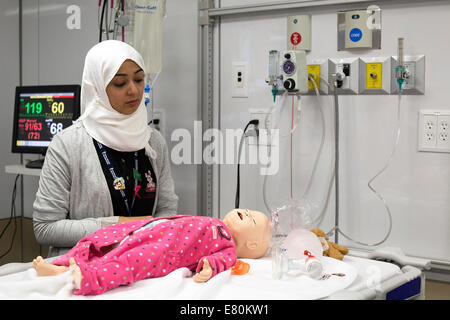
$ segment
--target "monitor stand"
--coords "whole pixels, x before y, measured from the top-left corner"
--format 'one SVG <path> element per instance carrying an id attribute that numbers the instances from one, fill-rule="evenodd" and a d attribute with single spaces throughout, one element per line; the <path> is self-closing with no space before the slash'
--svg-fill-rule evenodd
<path id="1" fill-rule="evenodd" d="M 44 159 L 37 159 L 39 160 L 35 160 L 28 162 L 25 166 L 26 168 L 37 169 L 42 169 L 43 163 L 44 163 Z"/>

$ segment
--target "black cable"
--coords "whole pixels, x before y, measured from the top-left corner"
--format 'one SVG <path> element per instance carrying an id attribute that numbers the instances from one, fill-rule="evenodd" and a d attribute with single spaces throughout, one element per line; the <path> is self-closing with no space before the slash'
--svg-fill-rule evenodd
<path id="1" fill-rule="evenodd" d="M 249 126 L 252 125 L 258 126 L 260 120 L 254 119 L 250 121 L 249 121 L 246 126 L 244 130 L 240 141 L 238 154 L 237 169 L 237 183 L 235 199 L 235 208 L 239 208 L 240 196 L 240 162 L 239 164 L 240 158 L 240 153 L 242 145 L 243 139 L 245 138 L 245 134 Z"/>
<path id="2" fill-rule="evenodd" d="M 101 16 L 99 30 L 99 42 L 103 41 L 102 40 L 102 28 L 104 16 L 106 8 L 107 0 L 104 0 L 103 3 L 102 11 Z"/>
<path id="3" fill-rule="evenodd" d="M 18 174 L 15 179 L 13 191 L 12 195 L 11 212 L 10 218 L 7 224 L 2 231 L 0 235 L 0 240 L 14 218 L 14 228 L 13 235 L 11 241 L 10 247 L 9 248 L 5 253 L 0 256 L 0 259 L 7 255 L 11 250 L 13 245 L 17 229 L 17 223 L 15 213 L 16 209 L 15 208 L 15 202 L 17 187 L 17 181 L 20 176 L 20 174 Z"/>

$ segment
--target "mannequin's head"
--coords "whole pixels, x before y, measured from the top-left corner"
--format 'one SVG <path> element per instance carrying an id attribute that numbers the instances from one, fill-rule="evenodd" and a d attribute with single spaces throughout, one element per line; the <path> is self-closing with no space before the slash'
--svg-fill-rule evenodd
<path id="1" fill-rule="evenodd" d="M 271 244 L 271 229 L 269 219 L 264 213 L 247 209 L 235 209 L 227 213 L 223 220 L 224 223 L 230 231 L 235 244 L 238 258 L 250 258 L 255 259 L 264 256 Z"/>

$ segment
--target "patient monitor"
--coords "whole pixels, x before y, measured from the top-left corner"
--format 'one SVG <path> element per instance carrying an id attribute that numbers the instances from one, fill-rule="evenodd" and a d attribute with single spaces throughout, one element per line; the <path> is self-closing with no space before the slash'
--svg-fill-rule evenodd
<path id="1" fill-rule="evenodd" d="M 33 153 L 45 155 L 49 145 L 55 135 L 66 128 L 72 125 L 73 121 L 77 119 L 80 113 L 80 91 L 81 89 L 79 85 L 47 85 L 43 86 L 16 86 L 13 130 L 11 151 L 14 153 Z M 41 168 L 43 163 L 43 159 L 28 163 L 26 167 L 35 168 Z"/>

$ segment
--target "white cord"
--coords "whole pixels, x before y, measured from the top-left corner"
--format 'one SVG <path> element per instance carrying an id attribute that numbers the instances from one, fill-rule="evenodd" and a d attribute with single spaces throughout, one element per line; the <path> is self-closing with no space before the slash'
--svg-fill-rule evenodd
<path id="1" fill-rule="evenodd" d="M 322 136 L 319 149 L 317 154 L 316 157 L 315 162 L 308 185 L 307 185 L 303 198 L 308 195 L 312 184 L 312 181 L 316 171 L 318 162 L 321 155 L 324 143 L 326 131 L 324 116 L 321 106 L 319 98 L 319 93 L 317 85 L 314 79 L 311 75 L 308 75 L 309 81 L 310 79 L 315 88 L 316 97 L 319 104 L 319 108 L 322 127 Z"/>
<path id="2" fill-rule="evenodd" d="M 297 115 L 295 123 L 293 127 L 289 132 L 288 134 L 279 137 L 282 138 L 287 137 L 294 133 L 297 128 L 298 125 L 300 121 L 300 116 L 302 107 L 301 98 L 300 96 L 297 96 L 298 102 L 296 112 Z M 280 114 L 280 119 L 281 117 L 281 112 Z"/>
<path id="3" fill-rule="evenodd" d="M 322 126 L 323 133 L 318 153 L 317 153 L 316 157 L 313 171 L 311 175 L 305 192 L 303 196 L 308 195 L 312 184 L 312 180 L 314 176 L 317 167 L 318 161 L 322 152 L 325 136 L 325 122 L 322 108 L 319 108 L 321 116 Z M 267 199 L 267 175 L 265 175 L 263 185 L 263 198 L 266 208 L 270 212 L 272 212 Z M 297 108 L 297 118 L 295 126 L 291 129 L 289 135 L 295 131 L 300 121 L 300 115 L 302 107 L 301 103 L 301 99 L 299 97 Z M 266 116 L 265 121 L 265 127 L 269 128 L 269 123 L 268 118 L 273 112 L 276 107 L 275 101 Z M 315 223 L 320 220 L 323 216 L 327 206 L 326 205 L 320 216 L 315 220 Z M 285 103 L 282 103 L 281 108 L 279 112 L 281 119 L 281 114 Z M 268 130 L 268 141 L 271 142 L 270 129 Z M 318 97 L 319 95 L 317 85 L 313 82 L 316 88 L 316 93 Z M 328 192 L 327 201 L 327 205 L 329 198 L 331 188 L 329 188 Z M 269 144 L 269 162 L 270 160 L 271 150 L 271 146 Z M 278 122 L 274 123 L 273 128 L 278 128 Z M 270 161 L 268 165 L 270 167 Z M 334 178 L 334 172 L 332 176 Z M 330 183 L 331 186 L 333 180 Z M 284 102 L 284 98 L 282 101 Z"/>
<path id="4" fill-rule="evenodd" d="M 322 151 L 323 146 L 325 137 L 325 122 L 322 108 L 321 107 L 319 97 L 320 95 L 317 84 L 314 78 L 309 74 L 309 78 L 314 86 L 317 99 L 319 104 L 319 108 L 321 113 L 321 117 L 323 129 L 323 133 L 321 142 L 319 150 L 314 167 L 313 172 L 311 176 L 309 184 L 305 192 L 305 197 L 309 193 L 309 189 L 311 185 L 312 179 L 315 173 L 314 173 L 317 167 L 318 160 L 320 155 Z M 328 206 L 332 188 L 335 174 L 334 167 L 333 167 L 329 184 L 326 198 L 324 206 L 320 214 L 315 219 L 312 224 L 314 226 L 319 226 L 322 221 L 325 215 Z M 322 81 L 329 87 L 330 87 L 329 83 L 324 79 L 322 77 Z"/>
<path id="5" fill-rule="evenodd" d="M 297 114 L 296 121 L 292 129 L 291 128 L 287 134 L 280 135 L 279 138 L 283 138 L 290 137 L 290 135 L 294 133 L 297 128 L 300 121 L 300 115 L 302 107 L 301 100 L 299 96 L 298 95 Z M 281 117 L 282 111 L 284 107 L 284 104 L 282 104 L 279 114 L 280 114 L 279 119 L 274 122 L 273 128 L 278 128 Z M 265 121 L 266 128 L 270 127 L 269 126 L 268 120 L 268 116 L 272 114 L 273 110 L 273 108 L 271 108 L 266 116 Z"/>
<path id="6" fill-rule="evenodd" d="M 267 141 L 268 143 L 268 162 L 267 167 L 270 167 L 271 161 L 271 145 L 272 141 L 271 136 L 271 128 L 269 128 L 269 122 L 268 120 L 271 114 L 272 114 L 276 107 L 276 102 L 275 99 L 269 111 L 266 115 L 264 122 L 266 129 L 268 137 Z M 264 175 L 263 188 L 263 200 L 268 213 L 269 213 L 273 212 L 269 205 L 268 201 L 267 192 L 267 179 L 268 175 L 266 174 Z M 281 104 L 280 115 L 284 104 L 282 103 L 284 102 L 284 96 L 281 96 L 283 99 L 281 99 Z M 273 126 L 274 129 L 277 126 Z"/>
<path id="7" fill-rule="evenodd" d="M 401 130 L 400 128 L 401 122 L 401 90 L 398 95 L 397 114 L 397 132 L 395 141 L 390 157 L 385 165 L 374 177 L 369 180 L 368 185 L 369 189 L 382 201 L 385 207 L 388 216 L 389 222 L 389 226 L 388 231 L 382 241 L 372 244 L 368 244 L 363 242 L 357 241 L 348 236 L 342 231 L 340 227 L 336 226 L 329 231 L 326 235 L 330 235 L 333 231 L 337 231 L 346 238 L 351 241 L 357 244 L 370 247 L 377 246 L 385 242 L 388 238 L 392 230 L 392 215 L 389 207 L 386 202 L 384 198 L 371 184 L 373 181 L 387 169 L 395 153 L 399 143 L 400 134 Z"/>

